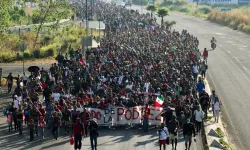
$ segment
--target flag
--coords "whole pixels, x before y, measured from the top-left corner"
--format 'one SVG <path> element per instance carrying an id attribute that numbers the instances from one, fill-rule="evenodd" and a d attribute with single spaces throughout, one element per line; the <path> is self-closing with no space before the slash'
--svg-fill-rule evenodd
<path id="1" fill-rule="evenodd" d="M 162 105 L 164 102 L 164 97 L 161 95 L 159 95 L 156 100 L 154 104 L 157 108 L 158 107 L 162 106 Z"/>

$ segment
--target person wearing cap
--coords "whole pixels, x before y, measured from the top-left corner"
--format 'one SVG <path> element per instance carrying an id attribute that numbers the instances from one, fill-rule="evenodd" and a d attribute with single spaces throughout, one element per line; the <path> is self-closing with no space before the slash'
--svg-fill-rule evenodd
<path id="1" fill-rule="evenodd" d="M 187 119 L 186 123 L 183 125 L 183 134 L 185 142 L 185 150 L 190 150 L 192 141 L 192 133 L 195 139 L 196 134 L 195 132 L 195 128 L 193 124 L 193 123 L 190 122 L 190 119 Z"/>
<path id="2" fill-rule="evenodd" d="M 84 129 L 84 128 L 81 122 L 79 117 L 76 118 L 76 122 L 73 126 L 74 140 L 74 146 L 75 150 L 80 149 L 81 149 L 82 143 L 82 137 Z"/>

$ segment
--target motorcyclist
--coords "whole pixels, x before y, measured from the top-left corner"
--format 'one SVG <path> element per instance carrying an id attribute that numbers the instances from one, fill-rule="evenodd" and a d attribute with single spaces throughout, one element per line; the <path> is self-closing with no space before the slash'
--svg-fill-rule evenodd
<path id="1" fill-rule="evenodd" d="M 211 44 L 214 43 L 218 42 L 217 41 L 214 36 L 213 36 L 211 40 Z"/>
<path id="2" fill-rule="evenodd" d="M 216 43 L 217 41 L 213 35 L 213 38 L 211 40 L 211 46 L 214 50 L 216 47 Z"/>

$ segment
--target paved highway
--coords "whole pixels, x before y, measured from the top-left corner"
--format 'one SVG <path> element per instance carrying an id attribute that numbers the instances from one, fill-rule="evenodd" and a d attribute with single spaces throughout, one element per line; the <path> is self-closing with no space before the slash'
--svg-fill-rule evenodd
<path id="1" fill-rule="evenodd" d="M 203 47 L 210 48 L 210 40 L 214 35 L 218 42 L 217 47 L 214 51 L 209 51 L 208 64 L 208 75 L 207 77 L 210 85 L 219 95 L 223 103 L 222 109 L 223 117 L 227 131 L 229 135 L 230 143 L 234 144 L 236 149 L 245 150 L 250 150 L 250 141 L 249 143 L 250 135 L 249 129 L 250 115 L 248 114 L 250 111 L 250 105 L 249 101 L 250 91 L 250 49 L 250 36 L 223 26 L 193 17 L 184 16 L 177 14 L 171 14 L 163 19 L 171 21 L 176 21 L 177 23 L 173 28 L 179 31 L 185 28 L 188 32 L 199 38 L 200 44 L 200 50 L 205 49 Z M 136 6 L 138 7 L 133 7 L 140 11 L 141 6 Z"/>

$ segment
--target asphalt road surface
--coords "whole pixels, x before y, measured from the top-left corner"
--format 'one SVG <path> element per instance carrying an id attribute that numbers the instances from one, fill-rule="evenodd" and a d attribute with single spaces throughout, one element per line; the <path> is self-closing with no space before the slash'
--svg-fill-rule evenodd
<path id="1" fill-rule="evenodd" d="M 165 20 L 174 21 L 178 22 L 173 28 L 179 31 L 186 29 L 190 33 L 197 37 L 200 42 L 200 50 L 202 51 L 205 47 L 210 49 L 210 40 L 214 35 L 217 40 L 217 49 L 209 51 L 208 62 L 208 73 L 207 75 L 208 81 L 213 90 L 215 89 L 223 103 L 222 107 L 222 111 L 223 119 L 225 123 L 226 129 L 229 135 L 230 143 L 234 144 L 235 149 L 240 150 L 250 150 L 250 141 L 249 143 L 250 135 L 249 129 L 250 115 L 249 116 L 250 109 L 250 105 L 249 101 L 250 91 L 249 84 L 250 86 L 250 36 L 223 26 L 193 17 L 184 16 L 177 14 L 171 14 L 163 19 Z M 142 7 L 138 6 L 137 7 L 133 6 L 132 9 L 136 8 L 140 11 Z M 145 12 L 147 10 L 142 10 Z"/>

